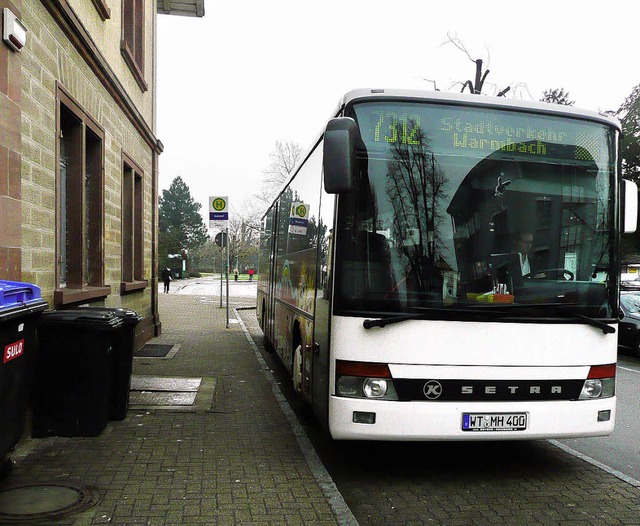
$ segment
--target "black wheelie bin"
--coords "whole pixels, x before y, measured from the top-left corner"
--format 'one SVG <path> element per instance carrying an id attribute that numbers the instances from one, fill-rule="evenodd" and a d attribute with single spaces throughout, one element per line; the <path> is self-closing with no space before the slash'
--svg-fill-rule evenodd
<path id="1" fill-rule="evenodd" d="M 122 326 L 119 330 L 111 354 L 111 382 L 109 398 L 108 420 L 122 420 L 126 417 L 129 406 L 132 367 L 135 348 L 135 334 L 137 325 L 143 318 L 134 310 L 123 308 L 91 307 L 79 307 L 78 310 L 84 311 L 112 313 L 122 321 Z"/>
<path id="2" fill-rule="evenodd" d="M 78 309 L 46 311 L 39 318 L 38 327 L 39 351 L 34 388 L 32 418 L 32 436 L 37 438 L 51 436 L 78 437 L 98 436 L 107 425 L 110 389 L 112 353 L 122 326 L 122 320 L 113 313 Z"/>
<path id="3" fill-rule="evenodd" d="M 2 361 L 0 365 L 0 462 L 5 463 L 7 454 L 21 438 L 24 428 L 28 408 L 37 350 L 36 335 L 36 321 L 48 304 L 42 299 L 40 288 L 34 285 L 20 282 L 0 280 L 0 349 L 2 349 Z"/>

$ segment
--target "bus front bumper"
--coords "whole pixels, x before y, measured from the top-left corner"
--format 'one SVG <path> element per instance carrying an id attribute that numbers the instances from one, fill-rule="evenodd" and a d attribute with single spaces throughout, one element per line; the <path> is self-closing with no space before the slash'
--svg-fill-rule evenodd
<path id="1" fill-rule="evenodd" d="M 610 435 L 614 428 L 616 405 L 616 396 L 600 400 L 570 401 L 519 402 L 400 402 L 347 398 L 330 396 L 329 429 L 333 439 L 353 440 L 425 441 L 432 440 L 522 440 L 558 438 L 571 438 Z M 520 424 L 526 420 L 524 428 L 514 430 L 504 423 L 511 419 Z M 470 417 L 476 430 L 463 430 L 463 426 L 469 427 Z M 494 425 L 505 429 L 492 430 Z"/>

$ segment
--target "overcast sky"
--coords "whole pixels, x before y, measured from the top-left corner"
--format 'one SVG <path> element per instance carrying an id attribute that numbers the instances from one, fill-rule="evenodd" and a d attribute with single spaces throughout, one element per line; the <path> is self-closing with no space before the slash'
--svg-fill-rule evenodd
<path id="1" fill-rule="evenodd" d="M 447 34 L 461 39 L 472 58 L 482 59 L 490 71 L 483 91 L 489 95 L 511 85 L 510 97 L 539 101 L 544 90 L 563 87 L 577 106 L 594 110 L 617 110 L 640 80 L 635 23 L 640 15 L 640 3 L 636 0 L 610 0 L 603 2 L 564 0 L 525 2 L 484 1 L 372 0 L 323 0 L 314 4 L 301 0 L 246 0 L 242 2 L 205 0 L 205 17 L 199 19 L 160 15 L 158 25 L 158 87 L 157 136 L 165 146 L 160 158 L 160 190 L 168 188 L 174 178 L 181 175 L 206 215 L 209 195 L 229 196 L 232 211 L 239 208 L 245 197 L 256 192 L 276 141 L 296 141 L 306 150 L 322 130 L 343 93 L 358 87 L 419 87 L 433 90 L 432 79 L 440 90 L 461 91 L 454 83 L 474 78 L 475 66 L 465 54 L 447 42 Z"/>

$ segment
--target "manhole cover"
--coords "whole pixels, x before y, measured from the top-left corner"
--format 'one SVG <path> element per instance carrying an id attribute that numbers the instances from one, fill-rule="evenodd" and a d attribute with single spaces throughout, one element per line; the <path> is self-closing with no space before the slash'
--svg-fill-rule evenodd
<path id="1" fill-rule="evenodd" d="M 30 485 L 11 488 L 0 491 L 0 524 L 31 524 L 45 520 L 52 520 L 71 513 L 87 509 L 98 502 L 98 494 L 96 490 L 86 487 L 80 488 L 58 483 L 47 483 L 49 484 Z"/>

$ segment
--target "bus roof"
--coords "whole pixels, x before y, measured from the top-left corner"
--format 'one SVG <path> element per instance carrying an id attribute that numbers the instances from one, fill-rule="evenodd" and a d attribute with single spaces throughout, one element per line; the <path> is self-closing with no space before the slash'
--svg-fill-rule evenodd
<path id="1" fill-rule="evenodd" d="M 516 99 L 483 95 L 436 91 L 405 89 L 382 89 L 362 88 L 352 90 L 346 93 L 342 98 L 339 105 L 341 107 L 349 103 L 361 100 L 373 100 L 408 99 L 440 103 L 458 104 L 490 108 L 528 111 L 550 115 L 588 119 L 606 124 L 621 131 L 621 126 L 617 118 L 605 113 L 576 108 L 571 106 L 542 102 L 527 101 Z"/>

